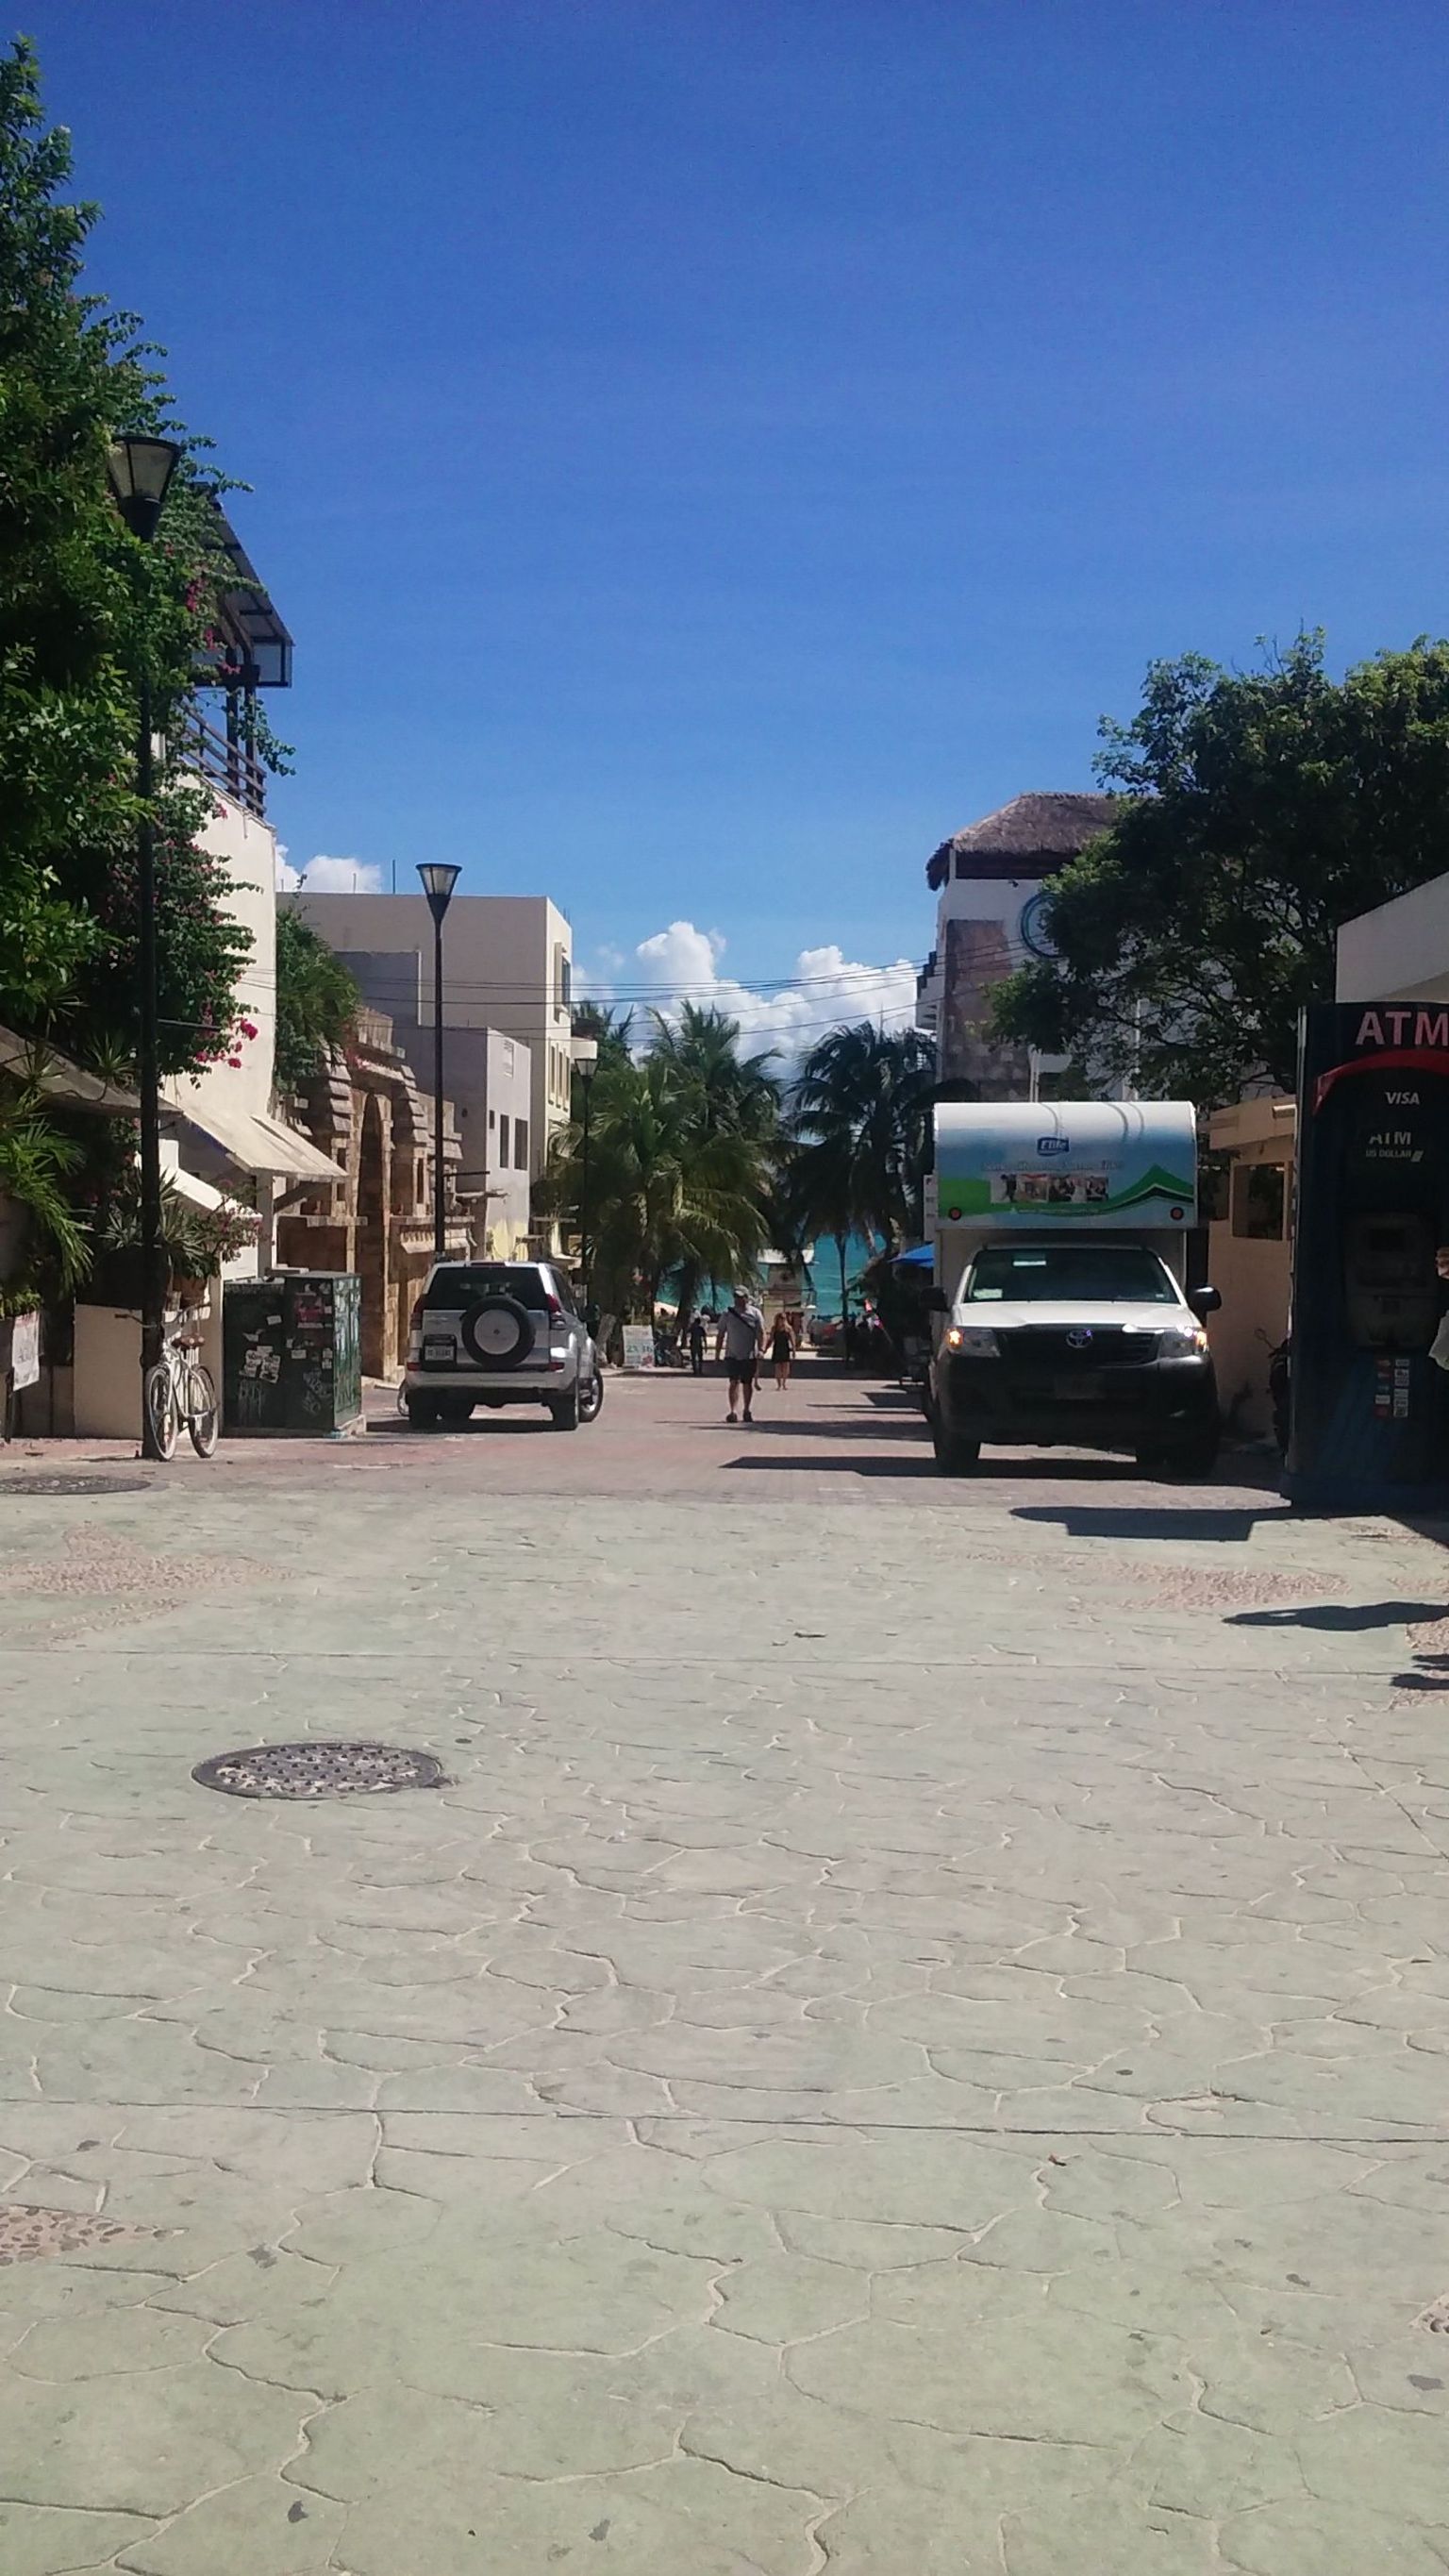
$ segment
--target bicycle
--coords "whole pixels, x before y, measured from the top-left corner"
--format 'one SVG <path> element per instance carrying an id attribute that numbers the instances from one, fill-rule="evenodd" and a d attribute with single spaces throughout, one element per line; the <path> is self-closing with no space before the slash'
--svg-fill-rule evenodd
<path id="1" fill-rule="evenodd" d="M 197 1456 L 206 1460 L 214 1454 L 219 1438 L 219 1408 L 215 1383 L 208 1369 L 195 1355 L 201 1348 L 200 1336 L 183 1332 L 165 1340 L 162 1359 L 146 1373 L 143 1392 L 147 1424 L 157 1455 L 167 1462 L 175 1456 L 183 1420 Z"/>

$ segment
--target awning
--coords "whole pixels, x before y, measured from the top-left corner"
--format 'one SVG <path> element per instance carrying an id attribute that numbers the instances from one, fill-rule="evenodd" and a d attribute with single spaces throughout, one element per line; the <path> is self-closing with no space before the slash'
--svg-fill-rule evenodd
<path id="1" fill-rule="evenodd" d="M 133 1092 L 74 1065 L 69 1059 L 41 1041 L 24 1039 L 6 1027 L 0 1027 L 0 1069 L 19 1080 L 32 1082 L 46 1097 L 76 1107 L 111 1115 L 137 1115 L 141 1103 Z"/>
<path id="2" fill-rule="evenodd" d="M 167 1124 L 178 1119 L 202 1136 L 241 1170 L 263 1176 L 285 1175 L 296 1180 L 337 1185 L 346 1175 L 303 1135 L 267 1114 L 234 1108 L 217 1109 L 210 1100 L 179 1100 L 169 1099 L 162 1114 Z"/>

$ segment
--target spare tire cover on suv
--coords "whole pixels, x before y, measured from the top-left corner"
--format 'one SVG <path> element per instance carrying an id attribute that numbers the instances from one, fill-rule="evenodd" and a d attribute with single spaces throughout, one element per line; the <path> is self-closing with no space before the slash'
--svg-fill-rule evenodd
<path id="1" fill-rule="evenodd" d="M 535 1336 L 535 1319 L 528 1309 L 512 1297 L 495 1294 L 469 1306 L 462 1315 L 460 1328 L 463 1344 L 474 1361 L 485 1370 L 506 1370 L 517 1366 L 532 1352 Z"/>

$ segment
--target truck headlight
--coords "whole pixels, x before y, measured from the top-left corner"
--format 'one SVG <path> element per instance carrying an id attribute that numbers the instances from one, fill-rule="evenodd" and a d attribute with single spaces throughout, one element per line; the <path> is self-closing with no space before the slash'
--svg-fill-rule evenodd
<path id="1" fill-rule="evenodd" d="M 1207 1334 L 1201 1326 L 1164 1329 L 1158 1339 L 1158 1356 L 1169 1359 L 1204 1356 L 1209 1347 Z"/>
<path id="2" fill-rule="evenodd" d="M 944 1336 L 946 1348 L 954 1354 L 979 1359 L 995 1359 L 1000 1357 L 1000 1348 L 996 1333 L 989 1328 L 977 1325 L 951 1325 Z"/>

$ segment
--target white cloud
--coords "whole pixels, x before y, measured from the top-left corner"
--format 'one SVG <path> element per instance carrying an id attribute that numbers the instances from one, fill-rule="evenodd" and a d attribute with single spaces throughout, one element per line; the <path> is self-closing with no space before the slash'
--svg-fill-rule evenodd
<path id="1" fill-rule="evenodd" d="M 721 971 L 727 943 L 722 934 L 679 919 L 637 945 L 631 970 L 609 958 L 604 975 L 588 983 L 599 999 L 646 994 L 636 1020 L 645 1021 L 649 1003 L 672 1016 L 683 1001 L 716 1008 L 737 1020 L 752 1052 L 774 1047 L 786 1068 L 832 1026 L 871 1017 L 893 1031 L 914 1023 L 917 968 L 909 959 L 876 966 L 847 960 L 836 943 L 800 951 L 792 977 L 777 989 L 749 986 Z"/>
<path id="2" fill-rule="evenodd" d="M 278 845 L 276 882 L 279 891 L 293 891 L 305 886 L 309 891 L 374 893 L 384 890 L 381 866 L 349 857 L 315 856 L 301 871 L 290 864 L 285 847 Z"/>

